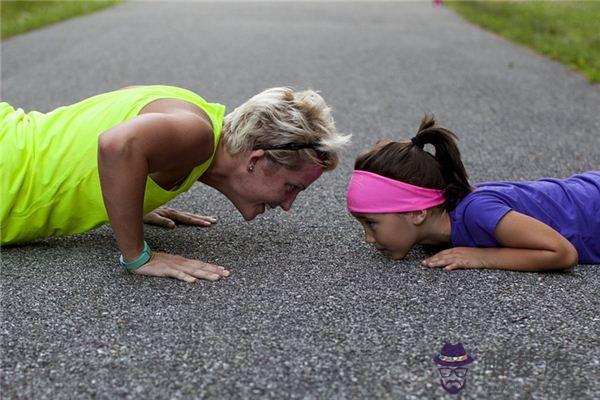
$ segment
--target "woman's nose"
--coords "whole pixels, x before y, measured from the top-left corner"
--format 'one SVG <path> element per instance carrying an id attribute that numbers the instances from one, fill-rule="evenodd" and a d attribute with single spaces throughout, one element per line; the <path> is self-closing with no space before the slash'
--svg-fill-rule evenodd
<path id="1" fill-rule="evenodd" d="M 288 211 L 290 210 L 297 196 L 297 193 L 290 195 L 284 202 L 280 204 L 280 207 L 287 212 Z"/>

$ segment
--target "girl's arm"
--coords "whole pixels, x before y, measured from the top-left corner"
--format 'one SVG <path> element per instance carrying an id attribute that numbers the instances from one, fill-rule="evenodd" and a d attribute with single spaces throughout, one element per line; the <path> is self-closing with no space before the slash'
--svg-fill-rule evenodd
<path id="1" fill-rule="evenodd" d="M 442 251 L 423 261 L 424 265 L 431 267 L 443 267 L 447 270 L 463 268 L 485 268 L 535 272 L 567 269 L 578 264 L 578 253 L 574 246 L 559 233 L 549 226 L 535 219 L 515 211 L 510 211 L 498 222 L 494 235 L 503 248 L 478 248 L 458 247 Z"/>

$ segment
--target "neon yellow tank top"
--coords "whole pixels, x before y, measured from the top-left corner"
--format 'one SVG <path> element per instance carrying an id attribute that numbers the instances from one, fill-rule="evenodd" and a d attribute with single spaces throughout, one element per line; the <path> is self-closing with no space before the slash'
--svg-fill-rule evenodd
<path id="1" fill-rule="evenodd" d="M 26 113 L 21 109 L 16 110 L 7 103 L 0 103 L 0 244 L 20 243 L 51 236 L 64 236 L 88 231 L 109 222 L 103 201 L 97 165 L 97 146 L 99 134 L 124 121 L 134 118 L 145 105 L 159 98 L 174 98 L 187 101 L 201 107 L 211 119 L 214 135 L 214 151 L 209 160 L 193 169 L 186 179 L 175 190 L 164 190 L 148 176 L 144 200 L 144 213 L 151 211 L 189 189 L 207 169 L 212 162 L 220 137 L 225 107 L 220 104 L 207 102 L 197 94 L 181 88 L 166 86 L 144 86 L 124 89 L 98 95 L 69 106 L 60 107 L 46 114 L 34 111 Z"/>

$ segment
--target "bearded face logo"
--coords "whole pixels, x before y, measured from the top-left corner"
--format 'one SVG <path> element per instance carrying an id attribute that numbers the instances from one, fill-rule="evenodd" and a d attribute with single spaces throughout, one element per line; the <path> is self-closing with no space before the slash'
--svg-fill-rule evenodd
<path id="1" fill-rule="evenodd" d="M 462 390 L 466 382 L 468 368 L 454 367 L 439 367 L 438 370 L 441 378 L 440 382 L 442 387 L 450 394 L 455 394 Z"/>
<path id="2" fill-rule="evenodd" d="M 467 365 L 471 364 L 474 360 L 471 356 L 466 353 L 462 343 L 458 343 L 454 345 L 445 342 L 439 354 L 432 359 L 438 366 L 438 371 L 440 378 L 440 385 L 450 394 L 455 394 L 459 392 L 465 387 L 467 379 L 468 371 Z"/>

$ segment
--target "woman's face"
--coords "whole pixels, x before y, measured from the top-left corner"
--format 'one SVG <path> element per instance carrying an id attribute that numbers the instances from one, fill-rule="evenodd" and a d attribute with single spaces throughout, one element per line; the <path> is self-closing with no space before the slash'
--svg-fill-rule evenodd
<path id="1" fill-rule="evenodd" d="M 299 193 L 307 188 L 324 173 L 322 167 L 305 161 L 299 170 L 292 170 L 273 162 L 265 157 L 261 157 L 251 164 L 246 176 L 240 184 L 240 189 L 238 193 L 238 199 L 234 203 L 246 221 L 250 221 L 269 208 L 281 207 L 284 211 L 289 211 Z"/>
<path id="2" fill-rule="evenodd" d="M 395 260 L 403 259 L 417 241 L 417 228 L 411 219 L 410 214 L 405 213 L 371 214 L 353 213 L 351 214 L 360 222 L 364 229 L 366 242 L 372 244 L 381 252 L 386 256 Z"/>

